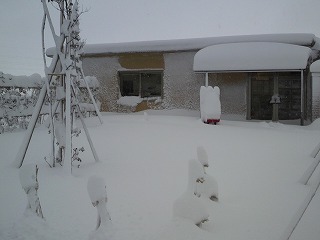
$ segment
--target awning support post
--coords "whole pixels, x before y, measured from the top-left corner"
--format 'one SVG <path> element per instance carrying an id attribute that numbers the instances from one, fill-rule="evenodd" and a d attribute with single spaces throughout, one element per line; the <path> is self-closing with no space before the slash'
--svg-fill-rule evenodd
<path id="1" fill-rule="evenodd" d="M 304 111 L 305 113 L 304 106 L 304 81 L 303 70 L 301 70 L 301 109 L 300 124 L 302 127 L 304 124 Z"/>
<path id="2" fill-rule="evenodd" d="M 205 87 L 208 87 L 208 72 L 206 72 L 205 75 Z"/>

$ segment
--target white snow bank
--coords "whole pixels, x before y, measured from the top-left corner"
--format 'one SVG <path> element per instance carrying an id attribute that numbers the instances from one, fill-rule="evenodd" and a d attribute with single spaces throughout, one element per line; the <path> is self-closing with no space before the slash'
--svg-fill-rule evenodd
<path id="1" fill-rule="evenodd" d="M 121 97 L 118 101 L 117 99 L 117 104 L 127 106 L 134 107 L 136 106 L 143 101 L 143 99 L 137 96 L 123 96 L 125 97 Z"/>
<path id="2" fill-rule="evenodd" d="M 221 116 L 221 110 L 220 95 L 220 91 L 219 87 L 215 86 L 213 89 L 211 86 L 205 87 L 206 86 L 201 86 L 200 91 L 200 106 L 201 118 L 203 122 L 207 122 L 207 120 L 212 120 L 210 119 L 216 120 L 220 120 Z"/>
<path id="3" fill-rule="evenodd" d="M 37 165 L 35 164 L 24 164 L 20 169 L 19 174 L 20 182 L 22 187 L 26 192 L 31 188 L 37 188 L 38 186 L 38 184 L 36 180 L 37 170 Z"/>
<path id="4" fill-rule="evenodd" d="M 203 72 L 234 71 L 238 71 L 283 70 L 298 70 L 305 69 L 308 63 L 312 50 L 307 47 L 290 44 L 265 42 L 245 42 L 241 43 L 234 43 L 214 45 L 204 48 L 197 52 L 194 58 L 194 63 L 193 67 L 194 71 Z"/>
<path id="5" fill-rule="evenodd" d="M 210 240 L 214 239 L 239 240 L 257 239 L 262 240 L 278 239 L 306 197 L 313 182 L 306 186 L 299 183 L 299 179 L 313 161 L 310 154 L 316 144 L 320 142 L 320 133 L 301 126 L 280 126 L 266 127 L 256 122 L 224 121 L 219 128 L 203 124 L 193 114 L 186 116 L 172 116 L 172 110 L 169 117 L 149 114 L 147 125 L 142 114 L 110 114 L 102 116 L 107 124 L 92 127 L 88 127 L 101 162 L 95 165 L 91 151 L 85 151 L 82 166 L 73 170 L 73 177 L 61 174 L 61 168 L 50 168 L 42 158 L 50 152 L 50 136 L 45 128 L 36 128 L 24 163 L 36 162 L 40 168 L 38 178 L 40 186 L 39 193 L 42 208 L 49 226 L 56 229 L 56 233 L 47 231 L 40 237 L 29 237 L 42 233 L 45 229 L 35 230 L 28 228 L 21 230 L 20 238 L 8 234 L 8 228 L 15 224 L 24 211 L 26 204 L 25 193 L 21 190 L 18 174 L 19 170 L 10 166 L 16 155 L 16 147 L 23 139 L 24 132 L 0 134 L 0 239 L 88 240 L 88 234 L 95 228 L 96 210 L 92 207 L 90 198 L 86 189 L 88 178 L 93 175 L 103 176 L 108 184 L 108 206 L 116 232 L 112 240 L 141 240 L 160 239 L 180 240 L 195 239 Z M 207 151 L 211 166 L 205 171 L 219 180 L 219 204 L 200 197 L 208 209 L 211 220 L 200 229 L 190 221 L 179 218 L 172 221 L 172 207 L 174 202 L 186 189 L 187 183 L 188 159 L 195 154 L 196 146 L 203 146 Z M 314 226 L 309 232 L 301 232 L 303 239 L 319 240 L 319 198 L 315 198 L 318 204 L 311 208 L 308 222 L 301 222 L 301 226 Z M 90 149 L 84 134 L 80 135 L 75 144 Z"/>
<path id="6" fill-rule="evenodd" d="M 206 151 L 203 146 L 198 146 L 197 149 L 197 155 L 198 159 L 203 166 L 204 167 L 209 167 L 208 156 Z"/>
<path id="7" fill-rule="evenodd" d="M 309 125 L 305 127 L 316 130 L 320 130 L 320 118 L 316 119 Z"/>
<path id="8" fill-rule="evenodd" d="M 187 219 L 193 223 L 199 225 L 204 222 L 208 220 L 209 217 L 208 210 L 201 200 L 199 199 L 197 190 L 198 180 L 204 178 L 203 170 L 201 164 L 193 159 L 189 161 L 189 165 L 188 184 L 187 189 L 184 194 L 183 194 L 174 202 L 173 207 L 173 216 L 176 218 L 182 218 Z"/>

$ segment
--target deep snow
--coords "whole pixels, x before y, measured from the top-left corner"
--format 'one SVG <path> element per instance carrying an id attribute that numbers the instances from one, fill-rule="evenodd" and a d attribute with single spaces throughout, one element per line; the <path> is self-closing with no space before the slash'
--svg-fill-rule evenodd
<path id="1" fill-rule="evenodd" d="M 114 232 L 111 238 L 115 240 L 172 239 L 209 239 L 239 240 L 258 239 L 280 239 L 303 204 L 310 191 L 318 181 L 319 170 L 317 170 L 307 186 L 300 183 L 300 179 L 314 161 L 311 154 L 320 141 L 320 123 L 304 127 L 262 122 L 241 122 L 223 120 L 216 126 L 203 124 L 200 119 L 200 114 L 195 112 L 171 111 L 167 114 L 162 111 L 151 111 L 146 114 L 103 114 L 104 125 L 99 125 L 99 120 L 95 118 L 87 119 L 90 133 L 101 162 L 96 164 L 83 133 L 75 141 L 75 145 L 85 147 L 86 151 L 80 156 L 83 161 L 80 168 L 74 168 L 72 177 L 67 175 L 59 168 L 51 169 L 42 159 L 50 153 L 49 147 L 50 137 L 47 130 L 42 126 L 37 129 L 31 141 L 30 149 L 26 156 L 25 163 L 37 163 L 39 167 L 38 177 L 39 185 L 38 193 L 46 222 L 23 215 L 28 200 L 19 182 L 19 170 L 11 166 L 25 131 L 0 134 L 0 239 L 31 239 L 78 240 L 87 239 L 96 226 L 96 213 L 87 191 L 87 182 L 90 176 L 95 175 L 103 177 L 106 183 L 108 198 L 107 207 L 111 217 Z M 188 180 L 188 164 L 190 159 L 197 158 L 197 146 L 201 146 L 207 151 L 209 164 L 206 172 L 215 178 L 219 186 L 219 202 L 202 199 L 210 214 L 209 221 L 200 229 L 188 221 L 173 217 L 173 203 L 187 190 Z M 317 193 L 291 238 L 295 239 L 319 240 L 320 197 Z"/>

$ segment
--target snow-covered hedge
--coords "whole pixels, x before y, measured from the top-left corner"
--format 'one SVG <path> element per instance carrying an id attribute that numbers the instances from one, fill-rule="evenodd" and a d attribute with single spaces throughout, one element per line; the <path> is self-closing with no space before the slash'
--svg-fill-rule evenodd
<path id="1" fill-rule="evenodd" d="M 4 132 L 10 132 L 16 129 L 26 129 L 31 115 L 32 115 L 34 107 L 37 101 L 40 90 L 45 83 L 45 78 L 43 78 L 38 74 L 34 74 L 30 76 L 16 76 L 0 72 L 0 134 Z M 79 90 L 85 94 L 80 94 L 81 97 L 80 102 L 81 111 L 85 114 L 88 112 L 96 112 L 93 104 L 89 103 L 90 101 L 87 91 L 84 79 L 80 79 L 77 83 Z M 97 95 L 99 84 L 98 80 L 92 76 L 85 77 L 89 87 L 94 95 Z M 49 114 L 49 109 L 47 103 L 42 107 L 40 121 L 44 115 Z M 55 81 L 52 81 L 52 87 L 53 95 L 57 95 L 59 92 L 54 89 Z"/>

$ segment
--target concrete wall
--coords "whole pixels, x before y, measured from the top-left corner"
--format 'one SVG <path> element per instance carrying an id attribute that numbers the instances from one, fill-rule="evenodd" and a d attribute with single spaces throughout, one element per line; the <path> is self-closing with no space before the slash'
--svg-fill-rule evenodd
<path id="1" fill-rule="evenodd" d="M 100 83 L 99 100 L 102 105 L 102 111 L 123 112 L 140 111 L 148 108 L 161 109 L 180 109 L 199 110 L 200 106 L 200 86 L 204 85 L 206 75 L 193 73 L 193 59 L 196 52 L 174 52 L 176 53 L 150 54 L 136 54 L 88 57 L 83 59 L 83 68 L 86 75 L 91 75 L 96 76 Z M 128 107 L 117 104 L 120 95 L 118 71 L 141 69 L 159 69 L 163 68 L 163 96 L 161 100 L 156 103 L 149 101 L 145 101 L 141 103 L 136 107 Z M 215 86 L 219 86 L 221 90 L 222 113 L 238 115 L 245 119 L 246 111 L 246 85 L 247 81 L 246 74 L 239 73 L 235 74 L 209 74 L 209 85 Z"/>
<path id="2" fill-rule="evenodd" d="M 248 73 L 210 73 L 209 76 L 209 86 L 217 86 L 220 88 L 220 92 L 221 106 L 222 114 L 233 115 L 238 115 L 234 118 L 244 119 L 246 118 L 247 110 L 247 93 Z"/>
<path id="3" fill-rule="evenodd" d="M 163 106 L 164 108 L 169 109 L 177 108 L 184 109 L 199 110 L 200 106 L 200 86 L 204 84 L 204 77 L 199 74 L 195 74 L 193 70 L 193 59 L 196 52 L 181 52 L 179 53 L 168 53 L 164 55 L 165 63 L 163 91 L 164 91 Z"/>

